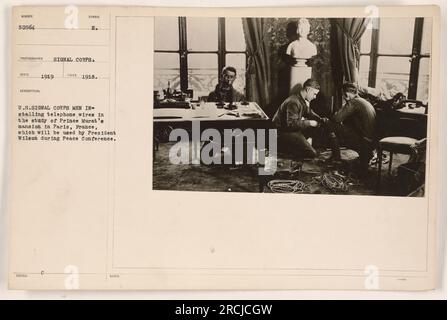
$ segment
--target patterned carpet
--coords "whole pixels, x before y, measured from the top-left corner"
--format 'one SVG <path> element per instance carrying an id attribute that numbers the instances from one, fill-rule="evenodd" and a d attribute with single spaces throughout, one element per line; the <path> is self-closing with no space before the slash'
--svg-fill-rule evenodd
<path id="1" fill-rule="evenodd" d="M 322 151 L 318 158 L 301 162 L 296 161 L 281 154 L 277 156 L 277 170 L 273 176 L 259 176 L 257 165 L 236 165 L 172 164 L 169 160 L 169 150 L 175 143 L 161 143 L 157 152 L 156 150 L 153 166 L 153 189 L 159 190 L 238 192 L 273 192 L 268 183 L 272 180 L 288 180 L 299 181 L 299 185 L 307 187 L 302 191 L 297 191 L 304 193 L 366 195 L 376 195 L 376 186 L 377 170 L 376 166 L 370 166 L 367 174 L 359 175 L 355 173 L 355 166 L 358 155 L 354 151 L 347 149 L 342 150 L 342 163 L 335 165 L 328 164 L 326 160 L 330 155 L 330 151 Z M 393 161 L 393 168 L 391 177 L 388 173 L 388 164 L 383 164 L 381 195 L 399 195 L 399 191 L 393 177 L 397 167 L 408 160 L 408 156 L 400 155 L 395 155 Z M 324 173 L 332 175 L 335 171 L 335 175 L 330 176 L 343 180 L 346 190 L 331 188 L 332 184 L 322 183 Z"/>

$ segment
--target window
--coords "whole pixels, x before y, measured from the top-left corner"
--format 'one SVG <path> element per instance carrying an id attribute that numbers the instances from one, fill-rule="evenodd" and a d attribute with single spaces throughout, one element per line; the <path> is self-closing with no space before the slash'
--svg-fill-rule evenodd
<path id="1" fill-rule="evenodd" d="M 208 18 L 186 17 L 156 17 L 155 24 L 154 90 L 166 89 L 169 83 L 170 88 L 185 91 L 192 88 L 195 100 L 202 96 L 207 96 L 215 87 L 218 82 L 220 70 L 227 65 L 235 67 L 237 71 L 237 78 L 233 85 L 238 91 L 245 92 L 246 50 L 241 18 Z"/>
<path id="2" fill-rule="evenodd" d="M 398 92 L 403 92 L 409 99 L 417 99 L 427 103 L 429 94 L 429 74 L 431 39 L 431 19 L 423 18 L 380 18 L 377 29 L 366 30 L 361 40 L 360 49 L 361 53 L 359 67 L 359 86 L 376 87 L 384 97 L 388 99 Z"/>

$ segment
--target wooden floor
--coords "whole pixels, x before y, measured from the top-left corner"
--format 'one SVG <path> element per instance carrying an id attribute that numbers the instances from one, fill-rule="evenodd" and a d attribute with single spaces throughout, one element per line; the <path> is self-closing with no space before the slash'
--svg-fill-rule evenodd
<path id="1" fill-rule="evenodd" d="M 267 184 L 271 179 L 292 180 L 299 180 L 309 187 L 305 193 L 324 194 L 377 195 L 376 185 L 377 167 L 370 167 L 368 173 L 361 177 L 353 173 L 353 165 L 358 154 L 351 150 L 342 150 L 343 163 L 336 167 L 328 165 L 324 160 L 330 156 L 330 151 L 324 152 L 316 159 L 303 161 L 301 170 L 295 171 L 300 166 L 296 160 L 278 154 L 277 165 L 277 171 L 275 176 L 259 177 L 257 166 L 200 165 L 186 164 L 172 164 L 169 160 L 169 149 L 175 143 L 161 143 L 157 152 L 156 150 L 153 166 L 153 190 L 207 191 L 228 192 L 272 192 Z M 334 191 L 321 184 L 319 178 L 326 172 L 333 172 L 334 170 L 343 176 L 349 178 L 348 182 L 348 192 Z M 398 189 L 388 171 L 388 164 L 383 166 L 381 195 L 398 195 Z M 393 161 L 393 171 L 401 164 L 408 160 L 408 156 L 400 155 L 395 155 Z"/>

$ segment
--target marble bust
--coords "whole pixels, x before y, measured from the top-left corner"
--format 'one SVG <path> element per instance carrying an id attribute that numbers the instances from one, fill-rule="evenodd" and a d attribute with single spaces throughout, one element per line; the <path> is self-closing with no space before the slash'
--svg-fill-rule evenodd
<path id="1" fill-rule="evenodd" d="M 312 68 L 306 64 L 307 60 L 317 54 L 317 49 L 315 45 L 308 39 L 308 35 L 310 31 L 310 25 L 308 20 L 304 18 L 300 18 L 298 22 L 298 26 L 297 31 L 298 36 L 297 40 L 291 42 L 287 47 L 286 54 L 291 57 L 290 61 L 292 61 L 290 75 L 290 88 L 291 90 L 296 87 L 303 84 L 307 79 L 311 78 L 312 74 Z"/>

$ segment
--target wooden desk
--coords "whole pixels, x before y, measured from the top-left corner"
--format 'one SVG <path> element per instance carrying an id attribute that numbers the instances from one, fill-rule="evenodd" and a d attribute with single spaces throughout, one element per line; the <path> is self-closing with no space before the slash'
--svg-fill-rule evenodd
<path id="1" fill-rule="evenodd" d="M 201 103 L 193 103 L 194 107 L 190 109 L 170 108 L 158 108 L 153 110 L 153 112 L 155 147 L 154 151 L 158 149 L 158 142 L 168 142 L 171 130 L 175 128 L 181 128 L 185 129 L 189 132 L 192 128 L 192 124 L 199 122 L 200 126 L 200 134 L 207 129 L 215 129 L 220 131 L 224 129 L 239 129 L 244 130 L 249 128 L 254 130 L 261 129 L 268 129 L 272 127 L 271 121 L 258 104 L 254 102 L 250 102 L 246 105 L 239 102 L 233 104 L 238 108 L 232 110 L 228 110 L 223 107 L 219 108 L 214 102 Z M 269 136 L 268 130 L 265 131 L 266 142 Z M 269 147 L 264 144 L 264 148 Z M 258 145 L 256 140 L 255 145 Z"/>
<path id="2" fill-rule="evenodd" d="M 220 108 L 213 102 L 202 103 L 202 104 L 192 102 L 193 108 L 189 109 L 165 108 L 154 109 L 153 117 L 154 123 L 172 123 L 196 121 L 220 122 L 247 121 L 265 121 L 269 119 L 267 116 L 257 103 L 253 102 L 249 102 L 247 106 L 239 102 L 233 104 L 238 108 L 232 110 L 228 110 L 224 108 Z M 228 103 L 224 105 L 228 107 Z"/>
<path id="3" fill-rule="evenodd" d="M 383 110 L 378 112 L 379 119 L 380 137 L 395 136 L 402 136 L 411 137 L 417 139 L 421 139 L 427 137 L 427 115 L 424 108 L 416 108 L 414 109 L 404 108 L 402 109 L 385 111 Z"/>

